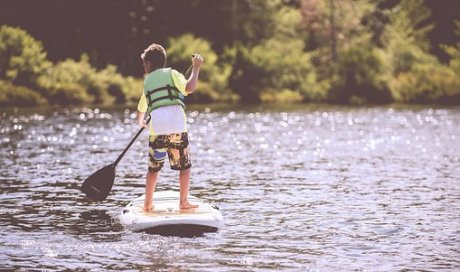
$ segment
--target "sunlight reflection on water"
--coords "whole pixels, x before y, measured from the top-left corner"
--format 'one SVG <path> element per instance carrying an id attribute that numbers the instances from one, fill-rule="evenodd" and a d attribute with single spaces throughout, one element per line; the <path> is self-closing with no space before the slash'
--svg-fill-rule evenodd
<path id="1" fill-rule="evenodd" d="M 235 108 L 226 107 L 192 108 L 188 111 L 193 168 L 192 181 L 192 194 L 219 205 L 227 223 L 220 232 L 194 238 L 164 237 L 126 231 L 116 219 L 123 206 L 143 192 L 146 167 L 146 133 L 136 142 L 117 168 L 117 177 L 111 196 L 102 203 L 89 202 L 79 191 L 79 186 L 85 178 L 101 167 L 113 162 L 137 130 L 134 112 L 125 108 L 97 109 L 84 108 L 5 111 L 0 113 L 0 150 L 2 157 L 0 180 L 0 269 L 28 269 L 187 270 L 212 271 L 297 270 L 305 271 L 330 270 L 366 270 L 370 271 L 459 269 L 460 215 L 460 140 L 460 108 L 353 108 L 320 105 L 316 106 L 298 106 L 293 109 Z M 158 189 L 178 189 L 176 173 L 165 167 L 158 184 Z"/>

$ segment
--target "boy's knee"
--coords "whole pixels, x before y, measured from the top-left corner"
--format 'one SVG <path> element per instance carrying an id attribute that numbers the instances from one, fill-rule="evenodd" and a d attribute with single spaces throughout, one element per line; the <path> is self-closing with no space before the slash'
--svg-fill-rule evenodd
<path id="1" fill-rule="evenodd" d="M 162 168 L 164 164 L 164 161 L 159 161 L 151 160 L 149 163 L 148 170 L 151 172 L 159 172 Z"/>
<path id="2" fill-rule="evenodd" d="M 185 165 L 179 165 L 171 166 L 171 169 L 174 170 L 183 171 L 190 170 L 192 165 L 191 164 L 187 164 Z"/>
<path id="3" fill-rule="evenodd" d="M 162 167 L 162 165 L 155 167 L 150 167 L 149 165 L 148 170 L 150 172 L 155 173 L 160 171 Z"/>

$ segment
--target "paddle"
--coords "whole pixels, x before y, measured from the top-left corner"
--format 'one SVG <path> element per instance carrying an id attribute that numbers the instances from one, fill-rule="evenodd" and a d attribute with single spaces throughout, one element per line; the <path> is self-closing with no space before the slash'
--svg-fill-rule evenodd
<path id="1" fill-rule="evenodd" d="M 118 157 L 114 163 L 106 166 L 100 169 L 94 173 L 90 176 L 83 182 L 81 190 L 86 194 L 86 196 L 93 200 L 100 201 L 105 200 L 109 194 L 112 188 L 114 182 L 115 176 L 115 169 L 117 165 L 125 154 L 141 133 L 145 129 L 142 126 L 136 134 L 132 139 L 128 145 Z M 151 120 L 148 118 L 147 123 Z"/>

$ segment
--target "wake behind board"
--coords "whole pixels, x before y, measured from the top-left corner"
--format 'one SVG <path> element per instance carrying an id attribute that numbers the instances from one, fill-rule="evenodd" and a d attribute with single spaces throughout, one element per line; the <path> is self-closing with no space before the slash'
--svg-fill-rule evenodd
<path id="1" fill-rule="evenodd" d="M 179 210 L 179 192 L 173 191 L 162 191 L 155 192 L 153 198 L 154 210 L 146 213 L 143 208 L 145 195 L 140 196 L 129 203 L 123 210 L 120 216 L 120 221 L 130 229 L 134 231 L 143 231 L 148 233 L 152 233 L 166 235 L 171 235 L 188 236 L 199 235 L 206 232 L 215 232 L 223 225 L 223 218 L 218 209 L 198 198 L 189 195 L 189 201 L 193 204 L 198 204 L 199 208 Z"/>

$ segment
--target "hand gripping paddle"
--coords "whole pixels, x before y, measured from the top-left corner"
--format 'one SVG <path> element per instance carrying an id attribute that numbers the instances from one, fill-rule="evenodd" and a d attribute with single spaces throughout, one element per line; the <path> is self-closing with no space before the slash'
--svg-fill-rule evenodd
<path id="1" fill-rule="evenodd" d="M 100 169 L 94 173 L 90 176 L 83 182 L 81 190 L 91 199 L 97 201 L 101 201 L 106 199 L 110 192 L 112 188 L 114 182 L 115 176 L 115 169 L 117 165 L 122 158 L 144 129 L 144 127 L 142 127 L 119 156 L 114 163 L 106 166 Z M 147 124 L 149 121 L 147 119 Z"/>

